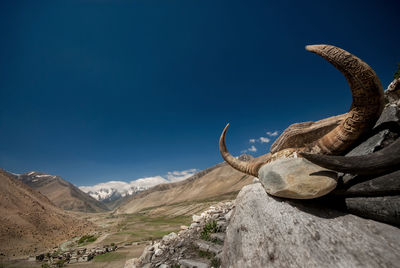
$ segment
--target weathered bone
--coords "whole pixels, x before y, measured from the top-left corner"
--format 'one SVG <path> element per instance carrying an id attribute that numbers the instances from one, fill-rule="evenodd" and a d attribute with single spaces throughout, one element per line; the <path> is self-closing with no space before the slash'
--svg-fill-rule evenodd
<path id="1" fill-rule="evenodd" d="M 318 140 L 331 131 L 341 123 L 347 116 L 347 114 L 343 114 L 341 115 L 335 116 L 324 119 L 314 122 L 312 121 L 292 124 L 285 130 L 271 146 L 270 153 L 274 153 L 284 149 L 291 148 L 302 148 L 306 144 L 310 144 Z"/>
<path id="2" fill-rule="evenodd" d="M 380 174 L 400 167 L 400 137 L 398 139 L 387 147 L 371 154 L 360 156 L 336 156 L 320 155 L 305 153 L 300 153 L 300 155 L 313 163 L 325 168 L 345 173 L 367 175 Z"/>

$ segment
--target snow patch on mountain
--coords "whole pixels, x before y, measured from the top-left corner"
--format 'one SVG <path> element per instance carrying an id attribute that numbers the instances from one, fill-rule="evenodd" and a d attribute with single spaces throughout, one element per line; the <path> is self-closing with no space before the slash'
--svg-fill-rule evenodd
<path id="1" fill-rule="evenodd" d="M 149 188 L 159 184 L 181 181 L 186 179 L 190 177 L 196 173 L 198 169 L 188 169 L 188 170 L 168 172 L 166 176 L 158 176 L 142 178 L 137 179 L 130 182 L 118 181 L 110 181 L 102 183 L 97 184 L 92 186 L 80 186 L 79 189 L 87 193 L 97 200 L 102 201 L 112 201 L 118 199 L 127 195 L 131 195 L 135 193 L 143 191 Z"/>

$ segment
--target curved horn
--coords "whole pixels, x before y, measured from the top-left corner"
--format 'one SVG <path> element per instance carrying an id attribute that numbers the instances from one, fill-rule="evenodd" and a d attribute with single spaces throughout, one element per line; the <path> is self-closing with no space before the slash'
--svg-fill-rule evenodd
<path id="1" fill-rule="evenodd" d="M 400 167 L 400 138 L 399 138 L 387 147 L 371 154 L 360 156 L 336 156 L 320 155 L 305 153 L 299 153 L 305 158 L 311 162 L 325 168 L 345 173 L 365 175 L 370 175 L 383 173 L 394 169 Z"/>
<path id="2" fill-rule="evenodd" d="M 324 58 L 337 68 L 346 78 L 352 92 L 353 102 L 346 118 L 334 129 L 319 139 L 310 149 L 310 152 L 324 154 L 339 154 L 347 150 L 363 133 L 371 128 L 379 117 L 384 105 L 383 96 L 383 89 L 377 76 L 370 66 L 357 57 L 344 50 L 334 46 L 328 45 L 311 45 L 306 47 L 307 50 L 315 53 Z"/>
<path id="3" fill-rule="evenodd" d="M 231 166 L 237 170 L 252 176 L 258 177 L 258 171 L 260 168 L 265 162 L 247 162 L 241 161 L 236 158 L 229 153 L 226 147 L 225 140 L 226 133 L 229 126 L 229 122 L 224 129 L 221 135 L 219 142 L 219 150 L 221 155 L 226 162 Z"/>

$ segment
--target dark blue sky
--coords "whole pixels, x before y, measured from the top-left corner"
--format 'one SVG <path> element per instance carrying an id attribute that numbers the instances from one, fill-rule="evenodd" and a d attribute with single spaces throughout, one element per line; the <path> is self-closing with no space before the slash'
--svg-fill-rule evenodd
<path id="1" fill-rule="evenodd" d="M 304 45 L 324 43 L 337 45 L 360 57 L 375 69 L 385 89 L 391 79 L 400 58 L 399 15 L 400 1 L 205 1 L 152 0 L 132 1 L 101 0 L 73 1 L 13 1 L 0 1 L 0 167 L 18 173 L 34 170 L 60 175 L 77 185 L 88 185 L 109 180 L 125 180 L 165 174 L 169 171 L 194 168 L 203 169 L 222 161 L 217 146 L 219 135 L 227 122 L 232 123 L 227 139 L 229 149 L 235 155 L 250 147 L 249 138 L 267 137 L 266 131 L 282 131 L 292 123 L 319 119 L 348 111 L 351 101 L 351 96 L 344 77 L 328 63 L 319 57 L 304 50 Z M 255 142 L 256 156 L 265 153 L 271 144 Z"/>

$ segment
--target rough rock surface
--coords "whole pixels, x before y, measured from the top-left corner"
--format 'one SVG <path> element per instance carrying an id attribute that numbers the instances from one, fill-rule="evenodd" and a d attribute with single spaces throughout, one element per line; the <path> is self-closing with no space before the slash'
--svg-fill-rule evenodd
<path id="1" fill-rule="evenodd" d="M 367 175 L 339 174 L 338 182 L 338 186 L 332 193 L 330 203 L 333 207 L 367 218 L 400 226 L 400 213 L 399 211 L 400 203 L 399 170 L 386 174 L 380 174 L 372 177 Z M 385 93 L 385 98 L 387 103 L 382 113 L 375 126 L 369 135 L 364 137 L 346 156 L 366 155 L 380 150 L 386 147 L 400 137 L 400 100 L 392 92 L 398 92 L 398 89 L 390 91 L 390 85 Z"/>
<path id="2" fill-rule="evenodd" d="M 236 207 L 227 230 L 222 257 L 222 267 L 399 267 L 400 253 L 400 230 L 395 227 L 343 213 L 320 206 L 307 204 L 301 201 L 290 201 L 273 198 L 267 194 L 260 184 L 254 184 L 243 187 L 236 200 Z"/>
<path id="3" fill-rule="evenodd" d="M 397 106 L 398 104 L 400 107 L 400 78 L 396 78 L 398 79 L 394 79 L 390 85 L 388 87 L 385 93 L 386 97 L 389 102 L 397 102 Z"/>
<path id="4" fill-rule="evenodd" d="M 142 254 L 139 258 L 127 260 L 124 268 L 149 267 L 163 267 L 167 268 L 178 265 L 183 268 L 196 268 L 218 267 L 220 262 L 220 254 L 222 251 L 222 245 L 225 238 L 225 232 L 233 211 L 234 206 L 234 202 L 220 203 L 211 207 L 200 215 L 193 215 L 193 222 L 189 227 L 183 226 L 178 234 L 174 233 L 164 236 L 162 240 L 147 246 Z M 205 235 L 206 225 L 210 226 L 214 226 L 207 236 Z"/>

